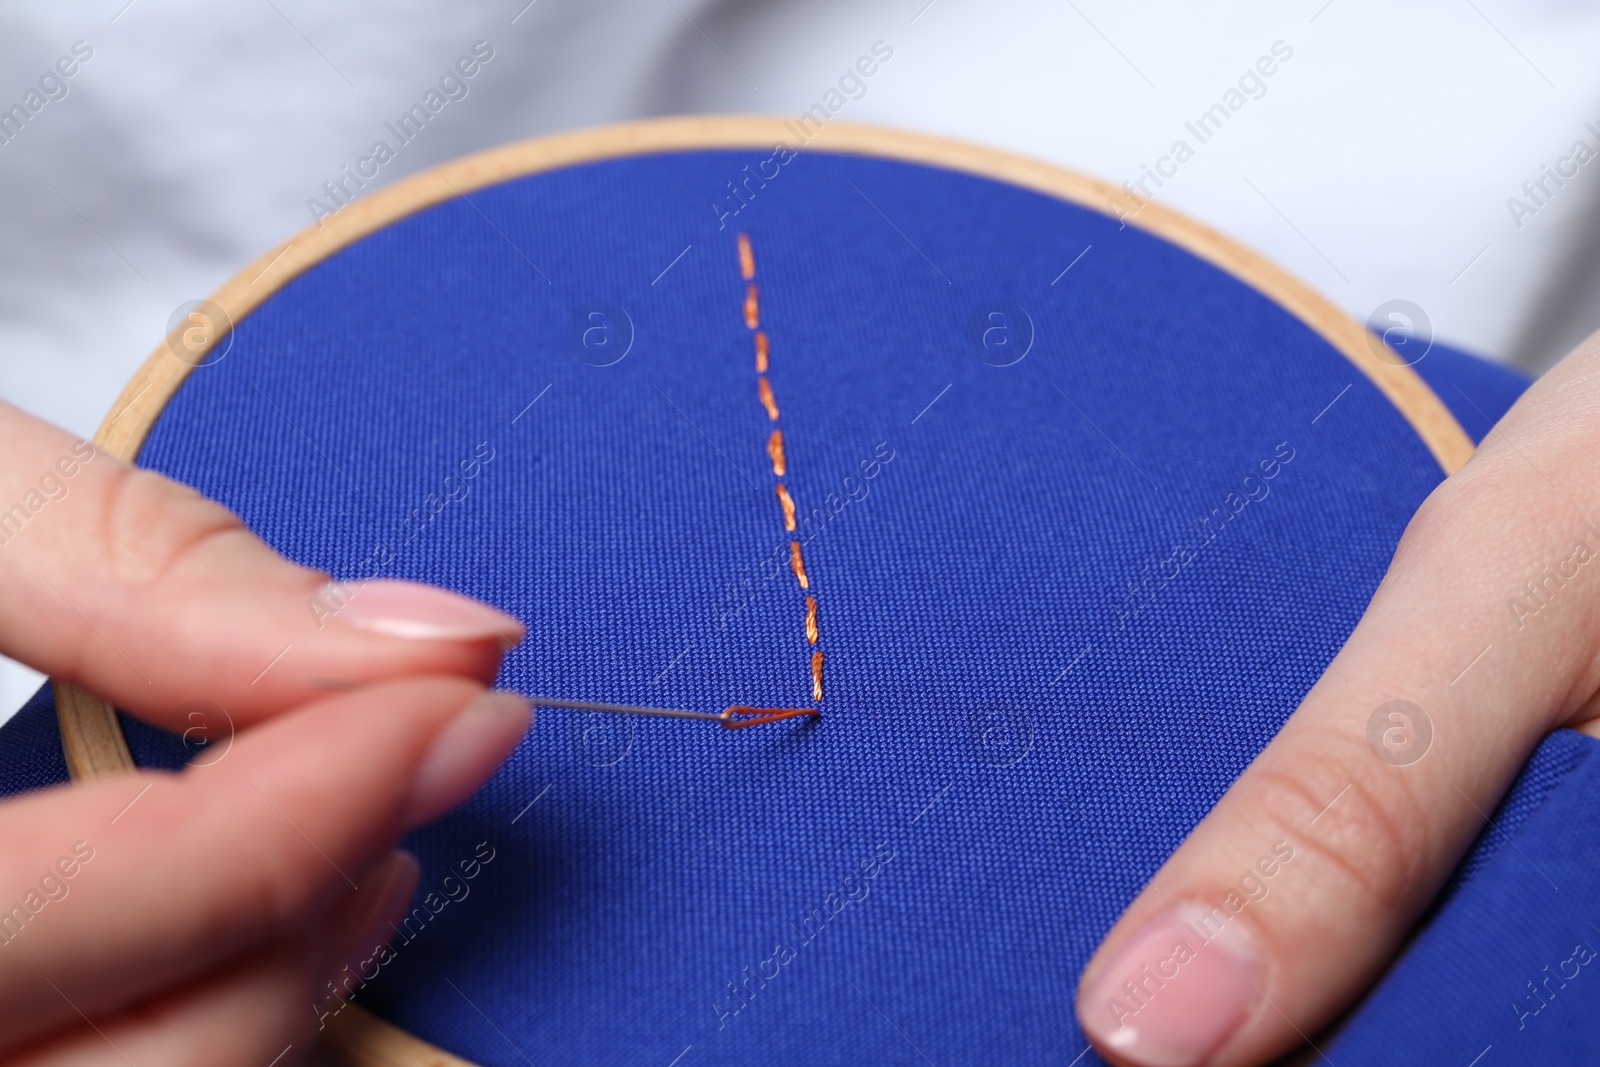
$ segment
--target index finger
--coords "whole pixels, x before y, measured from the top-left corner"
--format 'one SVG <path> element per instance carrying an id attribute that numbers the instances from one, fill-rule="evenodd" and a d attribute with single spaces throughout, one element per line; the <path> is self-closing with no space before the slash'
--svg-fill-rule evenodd
<path id="1" fill-rule="evenodd" d="M 27 609 L 0 613 L 0 651 L 63 681 L 80 684 L 117 705 L 161 725 L 184 727 L 176 709 L 195 698 L 214 702 L 242 726 L 340 687 L 409 674 L 449 673 L 492 682 L 503 650 L 520 641 L 524 629 L 516 619 L 486 604 L 424 585 L 396 580 L 330 585 L 328 575 L 284 560 L 224 508 L 178 483 L 120 461 L 0 401 L 0 600 Z"/>

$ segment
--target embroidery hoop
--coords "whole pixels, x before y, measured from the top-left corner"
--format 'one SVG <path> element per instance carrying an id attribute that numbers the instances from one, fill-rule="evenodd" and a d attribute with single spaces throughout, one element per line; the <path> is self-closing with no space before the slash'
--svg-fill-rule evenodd
<path id="1" fill-rule="evenodd" d="M 756 116 L 699 116 L 648 120 L 584 130 L 516 143 L 438 165 L 362 198 L 261 256 L 210 296 L 235 325 L 285 284 L 317 263 L 383 227 L 436 204 L 507 180 L 584 163 L 651 153 L 742 148 L 767 150 L 794 137 L 783 118 Z M 1409 423 L 1446 473 L 1457 471 L 1471 456 L 1475 446 L 1451 413 L 1413 369 L 1378 358 L 1372 333 L 1314 290 L 1258 254 L 1158 203 L 1149 203 L 1123 221 L 1166 240 L 1231 275 L 1275 301 L 1329 343 L 1371 381 Z M 1019 155 L 959 141 L 882 127 L 835 122 L 822 129 L 805 148 L 935 166 L 1015 185 L 1102 213 L 1124 194 L 1112 184 Z M 196 364 L 176 357 L 176 332 L 155 349 L 128 383 L 95 434 L 94 443 L 104 452 L 132 462 L 167 403 Z M 73 780 L 105 777 L 137 769 L 112 705 L 79 687 L 53 682 L 64 757 Z M 323 1041 L 356 1067 L 475 1067 L 351 1004 L 338 1014 L 323 1035 Z"/>

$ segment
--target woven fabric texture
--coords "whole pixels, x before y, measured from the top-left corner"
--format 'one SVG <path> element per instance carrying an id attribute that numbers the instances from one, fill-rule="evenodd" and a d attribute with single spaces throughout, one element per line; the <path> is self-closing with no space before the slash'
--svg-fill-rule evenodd
<path id="1" fill-rule="evenodd" d="M 293 280 L 235 329 L 226 357 L 193 373 L 153 430 L 140 460 L 224 502 L 288 556 L 348 579 L 379 576 L 426 580 L 494 602 L 529 624 L 500 681 L 525 692 L 719 710 L 730 704 L 809 705 L 820 650 L 823 718 L 741 731 L 550 710 L 484 792 L 409 843 L 424 860 L 423 893 L 390 964 L 360 997 L 396 1023 L 478 1062 L 888 1063 L 1065 1062 L 1084 1047 L 1070 1010 L 1076 973 L 1123 906 L 1281 724 L 1359 618 L 1409 516 L 1442 474 L 1409 425 L 1341 355 L 1267 298 L 1152 235 L 1036 193 L 935 168 L 815 152 L 788 159 L 737 213 L 707 206 L 768 154 L 696 151 L 578 166 L 478 191 L 387 227 Z M 744 279 L 736 232 L 749 232 L 751 280 Z M 779 482 L 796 506 L 796 531 L 786 531 Z M 807 595 L 816 599 L 816 643 L 807 639 Z"/>
<path id="2" fill-rule="evenodd" d="M 1595 1010 L 1600 964 L 1600 930 L 1595 921 L 1595 901 L 1600 898 L 1600 864 L 1595 860 L 1596 828 L 1600 826 L 1600 743 L 1584 735 L 1562 730 L 1545 741 L 1462 869 L 1461 881 L 1326 1051 L 1331 1063 L 1376 1065 L 1463 1064 L 1574 1065 L 1600 1063 L 1600 1019 Z M 1542 779 L 1553 784 L 1541 801 Z"/>

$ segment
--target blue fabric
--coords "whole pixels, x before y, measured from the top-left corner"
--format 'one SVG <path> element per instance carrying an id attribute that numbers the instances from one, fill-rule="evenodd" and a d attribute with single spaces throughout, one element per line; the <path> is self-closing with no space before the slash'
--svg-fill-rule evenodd
<path id="1" fill-rule="evenodd" d="M 1582 987 L 1567 989 L 1577 947 L 1600 950 L 1600 932 L 1589 925 L 1589 906 L 1600 890 L 1593 863 L 1579 860 L 1582 830 L 1599 824 L 1600 766 L 1595 739 L 1561 730 L 1542 743 L 1504 797 L 1416 937 L 1390 971 L 1350 1015 L 1327 1050 L 1333 1063 L 1392 1064 L 1468 1060 L 1495 1050 L 1495 1063 L 1588 1063 L 1600 1056 L 1600 1034 Z M 46 684 L 0 732 L 0 796 L 66 781 L 51 688 Z M 157 751 L 160 733 L 134 720 L 124 720 L 131 737 L 140 737 L 163 766 L 183 748 L 174 735 L 166 735 L 165 752 Z M 1593 977 L 1582 963 L 1580 978 Z M 1092 1053 L 1081 1062 L 1100 1062 Z"/>
<path id="2" fill-rule="evenodd" d="M 391 225 L 305 273 L 238 325 L 227 358 L 196 371 L 168 405 L 139 460 L 224 502 L 287 556 L 347 578 L 394 576 L 433 582 L 497 603 L 529 624 L 499 681 L 526 692 L 716 709 L 811 702 L 804 600 L 787 560 L 798 536 L 820 620 L 825 718 L 728 734 L 711 724 L 606 719 L 552 710 L 476 799 L 409 842 L 424 861 L 423 896 L 394 960 L 361 998 L 396 1023 L 479 1063 L 668 1061 L 693 1045 L 693 1063 L 1066 1062 L 1084 1046 L 1070 1009 L 1077 971 L 1124 905 L 1281 724 L 1358 620 L 1408 518 L 1442 474 L 1408 425 L 1346 360 L 1271 301 L 1160 240 L 1082 209 L 987 180 L 906 164 L 810 152 L 789 161 L 734 221 L 750 233 L 799 533 L 782 529 L 732 227 L 719 229 L 705 202 L 766 153 L 701 152 L 609 161 L 505 183 Z M 597 307 L 617 329 L 593 349 L 581 343 Z M 983 337 L 994 310 L 1023 355 Z"/>
<path id="3" fill-rule="evenodd" d="M 1487 361 L 1451 347 L 1434 342 L 1412 368 L 1426 381 L 1476 443 L 1480 443 L 1488 431 L 1505 413 L 1531 382 L 1529 378 L 1516 368 Z"/>
<path id="4" fill-rule="evenodd" d="M 1582 779 L 1573 779 L 1574 772 L 1591 756 L 1597 741 L 1578 733 L 1563 729 L 1547 739 L 1525 765 L 1512 789 L 1506 795 L 1436 901 L 1434 907 L 1446 907 L 1461 887 L 1475 879 L 1510 841 L 1517 838 L 1521 829 L 1557 788 L 1583 788 Z M 1575 842 L 1569 840 L 1565 847 L 1571 848 Z M 1564 836 L 1572 828 L 1563 828 Z"/>
<path id="5" fill-rule="evenodd" d="M 69 780 L 51 685 L 46 682 L 0 730 L 0 797 L 15 795 L 64 783 Z M 180 770 L 193 753 L 186 750 L 179 735 L 158 728 L 119 711 L 119 720 L 133 757 L 140 767 Z"/>
<path id="6" fill-rule="evenodd" d="M 62 783 L 68 779 L 51 684 L 46 682 L 0 730 L 0 796 L 10 796 Z"/>
<path id="7" fill-rule="evenodd" d="M 1596 925 L 1596 900 L 1600 900 L 1600 865 L 1594 860 L 1595 829 L 1600 823 L 1600 747 L 1594 739 L 1563 730 L 1545 741 L 1491 821 L 1464 869 L 1468 876 L 1353 1015 L 1326 1055 L 1337 1064 L 1589 1064 L 1600 1062 L 1600 1022 L 1594 1009 L 1600 979 L 1600 929 Z"/>

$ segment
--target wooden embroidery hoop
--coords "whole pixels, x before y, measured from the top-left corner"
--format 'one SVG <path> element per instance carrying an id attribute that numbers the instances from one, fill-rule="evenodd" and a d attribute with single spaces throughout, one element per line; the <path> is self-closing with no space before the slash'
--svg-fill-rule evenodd
<path id="1" fill-rule="evenodd" d="M 740 148 L 768 150 L 780 142 L 792 146 L 793 130 L 781 117 L 719 116 L 648 120 L 574 132 L 508 145 L 436 166 L 362 198 L 260 257 L 210 297 L 236 324 L 292 278 L 360 238 L 434 204 L 510 179 L 583 163 L 658 152 Z M 1446 473 L 1453 473 L 1469 459 L 1475 447 L 1451 413 L 1412 369 L 1377 358 L 1371 333 L 1313 289 L 1259 255 L 1177 212 L 1148 202 L 1125 222 L 1164 238 L 1267 295 L 1325 339 L 1367 377 L 1406 418 Z M 840 122 L 824 126 L 805 147 L 930 165 L 1014 184 L 1104 213 L 1112 202 L 1127 203 L 1123 192 L 1111 184 L 1008 152 L 923 134 Z M 176 333 L 155 349 L 122 392 L 93 440 L 104 452 L 132 462 L 150 429 L 204 351 L 191 353 L 192 363 L 177 357 Z M 57 682 L 54 689 L 64 754 L 74 780 L 126 773 L 136 767 L 112 706 L 82 688 Z M 357 1067 L 474 1067 L 351 1004 L 337 1015 L 323 1034 L 323 1041 Z"/>

